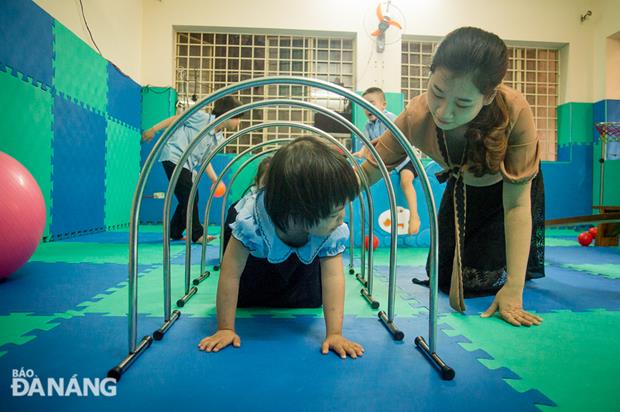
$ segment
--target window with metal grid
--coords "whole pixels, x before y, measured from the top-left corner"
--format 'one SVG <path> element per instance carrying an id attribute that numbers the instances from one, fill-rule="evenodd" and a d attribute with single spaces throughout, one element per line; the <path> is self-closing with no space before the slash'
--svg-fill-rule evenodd
<path id="1" fill-rule="evenodd" d="M 354 73 L 355 47 L 353 36 L 270 35 L 264 34 L 176 32 L 176 65 L 175 84 L 180 102 L 188 105 L 219 89 L 237 82 L 265 76 L 299 76 L 329 81 L 353 90 L 355 83 Z M 279 85 L 268 85 L 241 91 L 237 96 L 243 104 L 260 100 L 282 98 L 309 101 L 340 112 L 345 110 L 345 99 L 318 89 L 301 86 Z M 269 106 L 246 113 L 242 119 L 240 128 L 267 121 L 283 120 L 311 124 L 315 123 L 313 112 L 304 109 L 287 106 Z M 279 137 L 292 137 L 303 134 L 299 129 L 283 128 L 270 128 L 243 136 L 238 142 L 227 147 L 227 153 L 237 153 L 259 143 Z M 345 144 L 349 144 L 350 135 L 337 135 Z"/>
<path id="2" fill-rule="evenodd" d="M 557 160 L 557 120 L 556 107 L 558 103 L 558 96 L 560 69 L 559 64 L 559 49 L 531 47 L 509 47 L 509 68 L 503 83 L 513 88 L 520 91 L 531 105 L 540 139 L 542 160 Z M 439 41 L 402 40 L 402 60 L 401 89 L 406 101 L 426 91 L 428 85 L 429 69 L 433 53 Z"/>

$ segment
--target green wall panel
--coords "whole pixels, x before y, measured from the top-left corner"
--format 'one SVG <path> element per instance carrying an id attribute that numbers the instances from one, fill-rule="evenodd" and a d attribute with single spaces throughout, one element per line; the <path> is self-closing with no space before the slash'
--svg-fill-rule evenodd
<path id="1" fill-rule="evenodd" d="M 620 161 L 616 160 L 605 161 L 604 166 L 604 172 L 603 205 L 608 206 L 620 206 Z M 601 157 L 601 144 L 600 141 L 593 145 L 593 172 L 592 176 L 593 184 L 593 205 L 599 205 L 600 199 L 600 182 L 601 173 L 599 160 Z"/>
<path id="2" fill-rule="evenodd" d="M 52 111 L 53 99 L 51 93 L 33 85 L 6 72 L 0 71 L 0 106 L 1 110 L 0 119 L 0 150 L 15 158 L 25 166 L 35 178 L 41 189 L 47 207 L 47 216 L 44 236 L 48 237 L 51 220 L 52 163 L 53 117 Z"/>
<path id="3" fill-rule="evenodd" d="M 592 144 L 592 129 L 593 125 L 592 108 L 592 103 L 577 103 L 573 102 L 564 104 L 557 107 L 558 123 L 558 146 L 563 146 L 571 144 Z"/>
<path id="4" fill-rule="evenodd" d="M 54 64 L 54 75 L 53 84 L 58 91 L 67 95 L 81 103 L 101 112 L 106 112 L 108 87 L 107 82 L 107 61 L 59 22 L 55 21 L 54 30 L 54 51 L 55 55 Z"/>
<path id="5" fill-rule="evenodd" d="M 140 133 L 135 130 L 108 118 L 106 132 L 105 195 L 104 222 L 106 227 L 121 225 L 129 223 L 132 198 L 137 182 L 140 169 Z"/>
<path id="6" fill-rule="evenodd" d="M 151 127 L 162 120 L 174 115 L 176 111 L 175 108 L 177 96 L 175 90 L 171 88 L 153 87 L 144 87 L 142 90 L 142 129 L 145 130 Z"/>

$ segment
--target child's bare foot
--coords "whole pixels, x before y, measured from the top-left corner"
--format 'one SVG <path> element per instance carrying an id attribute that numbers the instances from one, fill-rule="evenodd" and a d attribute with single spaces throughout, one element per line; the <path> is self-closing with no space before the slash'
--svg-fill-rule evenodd
<path id="1" fill-rule="evenodd" d="M 216 239 L 216 237 L 211 235 L 208 235 L 207 238 L 207 243 L 208 243 Z M 195 243 L 202 243 L 204 239 L 202 235 L 201 237 L 194 242 Z"/>
<path id="2" fill-rule="evenodd" d="M 409 222 L 408 233 L 410 235 L 412 235 L 418 233 L 420 226 L 421 222 L 418 216 L 410 216 Z"/>

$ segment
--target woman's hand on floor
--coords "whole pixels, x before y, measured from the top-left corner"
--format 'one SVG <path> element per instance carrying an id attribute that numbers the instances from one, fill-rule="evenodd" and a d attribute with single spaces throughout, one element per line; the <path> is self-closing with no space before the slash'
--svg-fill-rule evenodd
<path id="1" fill-rule="evenodd" d="M 486 318 L 493 316 L 496 311 L 499 311 L 501 317 L 507 322 L 515 326 L 523 326 L 540 325 L 544 319 L 538 316 L 525 311 L 522 304 L 522 295 L 523 291 L 522 287 L 513 287 L 506 283 L 497 293 L 491 306 L 479 316 Z"/>

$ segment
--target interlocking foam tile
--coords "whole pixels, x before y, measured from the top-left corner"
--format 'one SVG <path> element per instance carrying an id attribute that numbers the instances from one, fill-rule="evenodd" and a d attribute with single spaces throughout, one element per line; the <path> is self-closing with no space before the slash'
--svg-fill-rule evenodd
<path id="1" fill-rule="evenodd" d="M 105 113 L 107 108 L 108 76 L 107 69 L 108 63 L 105 59 L 59 22 L 54 21 L 54 46 L 55 58 L 53 63 L 54 67 L 54 87 L 62 94 L 69 96 L 101 113 Z"/>
<path id="2" fill-rule="evenodd" d="M 2 107 L 2 115 L 7 121 L 0 122 L 0 150 L 15 158 L 26 167 L 36 180 L 41 190 L 46 204 L 47 216 L 44 232 L 45 237 L 50 235 L 49 229 L 51 220 L 52 168 L 52 147 L 53 135 L 52 126 L 53 122 L 52 109 L 53 99 L 51 93 L 19 79 L 4 71 L 0 71 L 0 107 Z M 4 30 L 0 22 L 0 31 Z"/>
<path id="3" fill-rule="evenodd" d="M 145 271 L 143 276 L 139 277 L 138 288 L 139 303 L 138 312 L 144 315 L 161 317 L 163 312 L 163 267 L 158 267 Z M 198 291 L 181 310 L 184 316 L 195 317 L 215 316 L 216 293 L 219 276 L 219 272 L 215 272 L 198 286 Z M 100 300 L 85 302 L 79 306 L 83 307 L 85 313 L 99 313 L 111 316 L 126 316 L 127 310 L 128 291 L 126 282 L 121 282 L 117 288 L 110 289 L 108 294 L 94 296 Z M 347 275 L 345 294 L 345 315 L 354 315 L 358 317 L 377 318 L 377 311 L 372 309 L 360 295 L 361 285 L 351 276 Z M 238 309 L 237 318 L 260 316 L 269 316 L 277 318 L 293 318 L 297 316 L 308 316 L 319 317 L 323 316 L 321 308 L 278 309 L 274 308 L 253 308 L 249 309 Z M 184 293 L 184 279 L 185 274 L 183 265 L 171 265 L 172 299 L 172 309 L 176 308 L 176 302 Z M 395 313 L 401 317 L 417 316 L 427 312 L 419 307 L 415 308 L 397 294 L 395 301 Z M 387 283 L 380 279 L 376 279 L 373 294 L 382 304 L 381 309 L 387 310 Z M 199 266 L 192 266 L 193 279 L 199 271 Z"/>
<path id="4" fill-rule="evenodd" d="M 30 312 L 40 315 L 49 315 L 73 309 L 80 303 L 127 279 L 127 265 L 115 264 L 94 264 L 90 263 L 74 264 L 56 264 L 36 262 L 29 262 L 8 278 L 0 285 L 0 289 L 3 296 L 0 308 L 0 314 L 4 315 L 14 312 Z M 146 266 L 139 269 L 145 270 Z"/>
<path id="5" fill-rule="evenodd" d="M 593 275 L 602 276 L 611 279 L 620 279 L 620 262 L 612 264 L 611 263 L 605 264 L 573 264 L 561 265 L 568 269 L 576 270 L 582 272 L 586 272 Z"/>
<path id="6" fill-rule="evenodd" d="M 130 219 L 132 201 L 140 170 L 140 135 L 138 131 L 125 126 L 112 120 L 108 119 L 106 132 L 105 155 L 105 192 L 104 223 L 106 227 L 129 223 Z"/>
<path id="7" fill-rule="evenodd" d="M 620 310 L 620 282 L 602 277 L 586 276 L 579 272 L 551 266 L 546 266 L 546 277 L 526 282 L 523 298 L 524 307 L 530 311 L 538 313 L 567 309 L 575 311 L 582 311 L 597 307 L 609 310 Z M 428 288 L 416 285 L 409 286 L 410 279 L 405 278 L 397 281 L 398 286 L 417 300 L 413 305 L 420 305 L 416 302 L 423 302 L 424 306 L 428 304 Z M 467 315 L 482 313 L 489 307 L 493 300 L 492 296 L 465 299 Z M 449 305 L 448 296 L 439 291 L 438 296 L 438 313 L 449 313 L 453 312 Z"/>
<path id="8" fill-rule="evenodd" d="M 54 114 L 53 175 L 53 202 L 51 231 L 54 236 L 85 230 L 104 227 L 104 200 L 105 188 L 104 183 L 105 161 L 106 122 L 103 117 L 57 95 L 54 100 Z"/>
<path id="9" fill-rule="evenodd" d="M 576 238 L 583 230 L 576 229 L 572 228 L 545 228 L 545 236 L 547 241 L 549 238 L 560 237 L 565 237 Z"/>
<path id="10" fill-rule="evenodd" d="M 574 238 L 546 238 L 545 241 L 545 246 L 548 247 L 573 247 L 578 244 L 576 237 Z"/>
<path id="11" fill-rule="evenodd" d="M 545 314 L 542 326 L 527 328 L 516 328 L 497 318 L 483 319 L 477 316 L 464 316 L 455 314 L 444 317 L 442 321 L 453 327 L 454 331 L 445 331 L 451 335 L 463 335 L 472 342 L 460 345 L 469 350 L 481 349 L 493 358 L 479 361 L 490 369 L 506 367 L 518 375 L 521 379 L 506 379 L 508 383 L 520 392 L 537 388 L 564 410 L 619 410 L 620 400 L 617 395 L 617 371 L 620 366 L 620 361 L 617 355 L 617 345 L 620 335 L 617 326 L 620 321 L 620 311 L 593 310 L 588 312 L 561 311 Z M 544 410 L 552 409 L 540 406 Z"/>
<path id="12" fill-rule="evenodd" d="M 180 317 L 161 342 L 155 342 L 130 368 L 119 383 L 115 397 L 4 397 L 3 404 L 9 410 L 87 410 L 91 411 L 155 407 L 157 411 L 172 408 L 182 402 L 188 410 L 229 408 L 234 398 L 234 411 L 319 411 L 380 410 L 393 411 L 457 410 L 462 411 L 535 411 L 534 400 L 529 394 L 518 393 L 503 381 L 505 371 L 490 371 L 456 343 L 457 339 L 443 336 L 438 345 L 439 353 L 458 373 L 455 381 L 444 382 L 412 344 L 414 333 L 404 342 L 394 342 L 377 320 L 344 317 L 344 335 L 364 345 L 366 352 L 360 360 L 342 360 L 333 355 L 320 355 L 319 348 L 325 331 L 324 320 L 305 317 L 290 319 L 255 318 L 238 320 L 237 325 L 242 341 L 240 349 L 226 349 L 219 353 L 207 353 L 197 350 L 196 343 L 216 327 L 214 319 L 196 319 Z M 12 368 L 32 368 L 40 378 L 101 377 L 127 354 L 127 324 L 124 318 L 87 315 L 70 319 L 27 345 L 14 348 L 7 357 L 0 358 L 0 387 L 10 388 Z M 406 331 L 426 331 L 426 320 L 421 319 L 404 319 L 399 325 Z M 140 337 L 160 326 L 151 318 L 139 318 Z"/>
<path id="13" fill-rule="evenodd" d="M 9 344 L 22 345 L 34 339 L 37 336 L 29 334 L 35 330 L 40 330 L 47 331 L 59 325 L 50 321 L 58 318 L 55 316 L 37 316 L 30 313 L 11 313 L 6 315 L 0 315 L 0 348 L 4 347 Z M 8 352 L 4 351 L 0 351 L 0 359 Z"/>
<path id="14" fill-rule="evenodd" d="M 0 63 L 10 66 L 48 87 L 52 85 L 53 33 L 52 28 L 53 18 L 31 1 L 15 0 L 3 0 L 0 12 Z"/>
<path id="15" fill-rule="evenodd" d="M 593 263 L 600 264 L 611 264 L 620 265 L 620 249 L 611 247 L 583 247 L 576 244 L 574 247 L 552 248 L 554 247 L 546 248 L 545 253 L 545 258 L 546 262 L 554 265 L 577 264 Z"/>
<path id="16" fill-rule="evenodd" d="M 418 248 L 400 247 L 397 249 L 396 262 L 397 266 L 405 265 L 406 266 L 424 266 L 426 263 L 428 252 L 428 248 Z M 373 265 L 380 266 L 389 266 L 390 249 L 387 247 L 380 247 L 375 250 L 373 254 Z M 357 260 L 360 256 L 360 251 L 357 247 L 354 254 Z"/>
<path id="17" fill-rule="evenodd" d="M 108 86 L 107 90 L 108 94 L 107 99 L 108 104 L 107 109 L 108 114 L 137 130 L 141 130 L 141 86 L 124 74 L 112 64 L 108 62 L 107 67 L 107 82 Z"/>
<path id="18" fill-rule="evenodd" d="M 128 265 L 129 248 L 127 243 L 102 244 L 60 241 L 41 243 L 30 260 L 32 262 L 37 262 L 80 263 L 112 263 Z M 143 243 L 139 245 L 138 252 L 138 264 L 154 265 L 162 263 L 163 251 L 161 241 L 154 244 Z M 176 242 L 170 247 L 171 258 L 177 254 L 184 252 L 184 244 L 179 244 L 182 242 Z"/>

